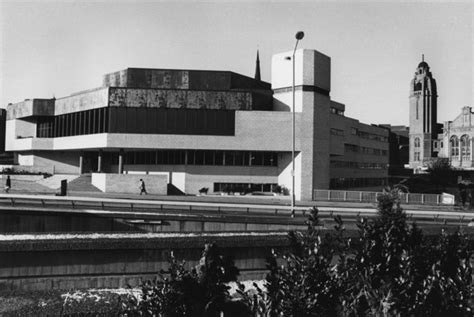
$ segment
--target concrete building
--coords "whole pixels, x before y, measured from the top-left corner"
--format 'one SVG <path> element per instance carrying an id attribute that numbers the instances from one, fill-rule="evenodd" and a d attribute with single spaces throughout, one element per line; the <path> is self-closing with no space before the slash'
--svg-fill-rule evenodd
<path id="1" fill-rule="evenodd" d="M 104 191 L 137 191 L 134 182 L 143 177 L 149 183 L 162 184 L 148 190 L 153 193 L 166 193 L 166 183 L 185 193 L 196 194 L 200 188 L 207 187 L 210 193 L 223 191 L 233 187 L 239 189 L 252 187 L 256 191 L 271 191 L 278 183 L 291 190 L 292 108 L 292 63 L 285 58 L 292 54 L 288 52 L 272 56 L 272 84 L 259 81 L 260 71 L 257 63 L 256 79 L 226 71 L 209 71 L 130 68 L 104 76 L 102 87 L 56 99 L 33 99 L 9 105 L 7 109 L 6 136 L 6 150 L 15 152 L 18 165 L 39 167 L 54 173 L 92 173 L 92 183 Z M 295 68 L 296 89 L 295 114 L 296 129 L 295 192 L 297 199 L 312 199 L 314 189 L 378 186 L 386 184 L 388 157 L 388 131 L 384 128 L 363 124 L 356 120 L 344 116 L 345 106 L 330 99 L 331 81 L 331 61 L 329 57 L 314 50 L 301 49 L 296 51 Z"/>
<path id="2" fill-rule="evenodd" d="M 414 171 L 405 167 L 409 162 L 409 127 L 402 125 L 397 125 L 383 124 L 379 126 L 389 129 L 389 165 L 388 172 L 390 180 L 390 183 L 397 183 L 401 180 L 412 174 Z"/>

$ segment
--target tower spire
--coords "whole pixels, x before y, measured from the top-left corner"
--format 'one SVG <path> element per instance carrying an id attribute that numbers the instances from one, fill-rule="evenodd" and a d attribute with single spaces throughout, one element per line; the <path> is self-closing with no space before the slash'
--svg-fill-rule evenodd
<path id="1" fill-rule="evenodd" d="M 424 62 L 424 54 L 422 54 L 422 62 Z"/>
<path id="2" fill-rule="evenodd" d="M 257 49 L 256 65 L 255 76 L 254 75 L 255 80 L 261 81 L 260 66 L 259 54 L 259 50 Z"/>

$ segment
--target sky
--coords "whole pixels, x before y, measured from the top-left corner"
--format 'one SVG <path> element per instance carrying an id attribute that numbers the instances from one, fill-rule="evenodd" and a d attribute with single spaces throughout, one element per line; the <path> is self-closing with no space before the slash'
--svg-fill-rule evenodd
<path id="1" fill-rule="evenodd" d="M 103 75 L 129 67 L 228 70 L 254 77 L 256 50 L 260 51 L 262 80 L 271 81 L 271 55 L 292 50 L 295 42 L 294 34 L 302 29 L 305 35 L 298 48 L 315 49 L 331 57 L 331 99 L 346 104 L 346 115 L 367 123 L 408 124 L 408 106 L 409 84 L 423 53 L 438 84 L 438 122 L 452 120 L 460 113 L 462 106 L 474 106 L 473 87 L 473 48 L 474 6 L 472 1 L 391 1 L 373 2 L 313 1 L 293 2 L 271 1 L 235 1 L 213 2 L 189 1 L 168 2 L 158 1 L 18 1 L 0 0 L 0 106 L 32 98 L 57 98 L 101 86 Z"/>

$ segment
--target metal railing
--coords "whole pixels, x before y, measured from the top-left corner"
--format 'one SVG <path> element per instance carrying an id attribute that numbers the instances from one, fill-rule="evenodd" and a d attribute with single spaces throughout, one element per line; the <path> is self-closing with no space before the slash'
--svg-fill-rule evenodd
<path id="1" fill-rule="evenodd" d="M 290 216 L 292 207 L 287 205 L 249 204 L 213 202 L 203 202 L 127 199 L 84 197 L 37 195 L 0 194 L 0 208 L 22 208 L 30 210 L 36 207 L 52 210 L 74 210 L 78 212 L 105 214 L 113 213 L 118 215 L 139 217 L 166 214 L 170 215 L 176 212 L 197 211 L 199 215 L 202 212 L 235 212 L 256 214 L 261 213 L 285 216 Z M 412 218 L 443 220 L 455 220 L 459 222 L 474 222 L 474 213 L 468 212 L 431 210 L 428 205 L 425 210 L 404 210 Z M 376 207 L 338 206 L 318 206 L 319 214 L 322 217 L 332 217 L 338 215 L 349 217 L 372 217 L 377 215 Z M 325 197 L 319 200 L 346 201 L 358 201 L 373 202 L 382 193 L 370 192 L 359 192 L 319 190 L 315 192 L 315 197 Z M 416 196 L 412 199 L 410 195 L 402 196 L 410 202 L 417 201 L 423 201 L 426 205 L 434 195 L 426 195 Z M 312 206 L 295 206 L 296 215 L 305 215 Z"/>
<path id="2" fill-rule="evenodd" d="M 163 210 L 212 211 L 217 211 L 217 212 L 229 210 L 249 213 L 262 211 L 276 214 L 281 213 L 291 213 L 292 207 L 285 205 L 250 204 L 211 202 L 170 201 L 162 200 L 126 199 L 88 197 L 64 196 L 40 195 L 1 194 L 0 194 L 0 206 L 5 203 L 13 207 L 28 206 L 32 206 L 36 205 L 43 208 L 58 208 L 77 209 L 92 208 L 100 210 L 115 210 L 119 209 L 123 210 L 132 211 L 142 209 L 157 211 Z M 295 206 L 294 211 L 305 213 L 309 207 Z"/>
<path id="3" fill-rule="evenodd" d="M 364 202 L 377 202 L 377 197 L 383 193 L 379 192 L 350 191 L 335 190 L 314 190 L 314 201 L 331 201 Z M 400 193 L 400 201 L 405 204 L 426 205 L 440 205 L 442 202 L 442 195 L 434 194 L 405 193 L 404 193 Z"/>

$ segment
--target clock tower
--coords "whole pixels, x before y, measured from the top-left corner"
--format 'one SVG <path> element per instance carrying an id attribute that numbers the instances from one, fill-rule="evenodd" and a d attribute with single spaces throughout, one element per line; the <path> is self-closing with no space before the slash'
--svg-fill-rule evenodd
<path id="1" fill-rule="evenodd" d="M 431 73 L 429 65 L 424 60 L 424 55 L 422 55 L 422 60 L 419 64 L 410 85 L 410 90 L 409 101 L 410 107 L 409 112 L 410 120 L 409 143 L 409 163 L 410 167 L 415 169 L 426 165 L 432 158 L 437 156 L 434 150 L 434 142 L 437 138 L 438 131 L 437 126 L 437 91 L 436 82 Z"/>

